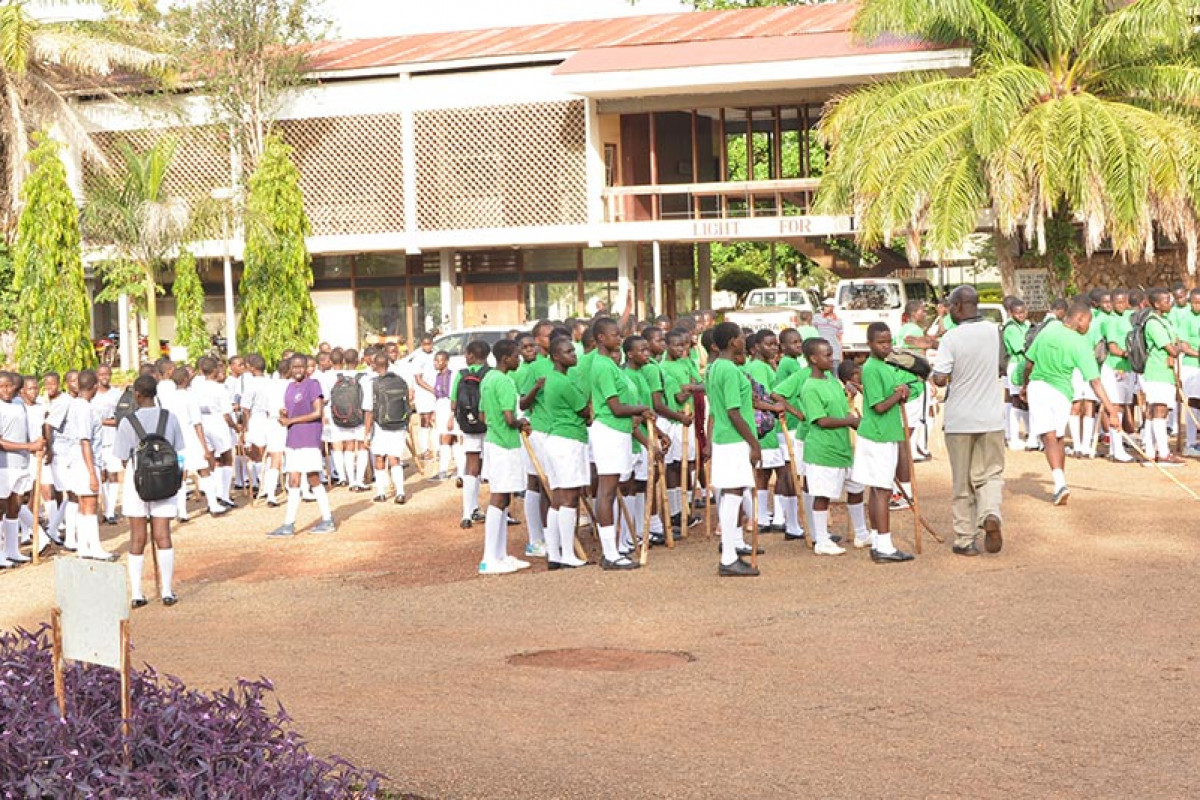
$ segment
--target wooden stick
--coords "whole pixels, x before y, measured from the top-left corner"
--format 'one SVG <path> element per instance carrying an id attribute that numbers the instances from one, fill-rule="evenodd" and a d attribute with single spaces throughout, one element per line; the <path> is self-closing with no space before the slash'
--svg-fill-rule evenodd
<path id="1" fill-rule="evenodd" d="M 584 498 L 584 494 L 581 490 L 579 496 L 576 506 L 576 519 L 574 533 L 574 551 L 577 559 L 585 561 L 588 561 L 588 554 L 581 544 L 579 538 L 581 513 L 582 511 L 582 502 Z"/>
<path id="2" fill-rule="evenodd" d="M 624 496 L 618 484 L 617 491 L 617 503 L 621 517 L 630 530 L 631 538 L 636 548 L 636 528 L 634 520 L 626 504 Z M 644 530 L 643 535 L 649 535 Z M 618 544 L 621 538 L 618 534 Z M 618 524 L 618 532 L 621 525 Z M 622 520 L 617 520 L 618 523 Z"/>
<path id="3" fill-rule="evenodd" d="M 922 529 L 915 475 L 915 464 L 912 460 L 910 434 L 907 411 L 903 400 L 899 404 L 901 414 L 902 426 L 904 434 L 904 452 L 902 457 L 908 461 L 910 474 L 910 483 L 912 487 L 912 496 L 909 500 L 913 515 L 915 549 L 917 554 L 922 554 Z"/>
<path id="4" fill-rule="evenodd" d="M 1182 483 L 1178 478 L 1156 461 L 1145 453 L 1134 441 L 1132 437 L 1127 434 L 1122 430 L 1121 435 L 1125 442 L 1135 450 L 1135 452 L 1145 460 L 1153 464 L 1160 472 L 1185 491 L 1193 500 L 1200 501 L 1200 496 L 1189 487 Z"/>
<path id="5" fill-rule="evenodd" d="M 681 511 L 681 534 L 685 539 L 688 534 L 689 523 L 692 515 L 692 501 L 689 490 L 689 440 L 690 426 L 681 426 L 682 439 L 681 444 L 682 451 L 681 470 L 681 494 L 683 501 Z"/>
<path id="6" fill-rule="evenodd" d="M 411 423 L 411 418 L 407 430 L 407 439 L 409 449 L 417 468 L 419 474 L 424 478 L 425 472 L 421 456 L 417 451 L 415 432 L 415 428 Z"/>
<path id="7" fill-rule="evenodd" d="M 751 566 L 757 569 L 758 539 L 758 515 L 759 511 L 758 496 L 756 486 L 751 489 L 752 493 L 751 546 Z"/>
<path id="8" fill-rule="evenodd" d="M 547 502 L 550 502 L 550 484 L 532 446 L 528 433 L 522 430 L 521 433 L 522 442 L 538 477 L 547 494 Z M 575 551 L 576 557 L 582 560 L 587 560 L 587 556 L 578 540 L 577 534 L 575 540 Z M 576 533 L 578 532 L 578 512 L 577 510 Z M 583 497 L 582 490 L 579 496 Z"/>
<path id="9" fill-rule="evenodd" d="M 657 497 L 660 519 L 665 520 L 664 529 L 664 536 L 668 550 L 673 549 L 675 544 L 669 509 L 666 481 L 665 459 L 660 459 L 661 453 L 661 447 L 657 437 L 659 433 L 655 430 L 650 433 L 653 446 L 652 454 L 653 458 L 652 467 L 648 474 L 647 496 L 648 500 L 651 495 Z M 687 519 L 690 514 L 690 509 L 686 515 L 681 508 L 681 537 L 686 535 Z"/>
<path id="10" fill-rule="evenodd" d="M 66 709 L 65 685 L 63 673 L 63 665 L 61 619 L 61 610 L 56 606 L 51 609 L 52 649 L 52 657 L 54 689 L 59 708 L 60 719 L 65 721 Z"/>
<path id="11" fill-rule="evenodd" d="M 41 527 L 39 518 L 42 484 L 43 455 L 39 453 L 34 455 L 37 459 L 37 465 L 34 484 L 31 497 L 31 513 L 33 522 L 31 534 L 32 554 L 32 562 L 34 566 L 40 565 L 41 535 Z"/>
<path id="12" fill-rule="evenodd" d="M 131 711 L 130 649 L 130 642 L 129 619 L 120 620 L 120 645 L 121 649 L 120 670 L 121 705 L 121 723 L 123 739 L 123 752 L 127 765 L 130 759 Z"/>
<path id="13" fill-rule="evenodd" d="M 154 575 L 155 597 L 161 597 L 161 576 L 157 556 L 157 547 L 154 539 L 152 525 L 152 520 L 147 520 L 147 544 L 150 552 Z"/>
<path id="14" fill-rule="evenodd" d="M 703 466 L 705 477 L 705 489 L 704 500 L 706 530 L 707 538 L 711 539 L 713 537 L 712 514 L 712 500 L 716 495 L 711 486 L 709 461 L 705 460 Z M 712 493 L 712 497 L 710 499 L 710 493 Z"/>
<path id="15" fill-rule="evenodd" d="M 1187 408 L 1186 398 L 1183 396 L 1180 359 L 1176 357 L 1173 370 L 1176 392 L 1180 400 L 1179 409 Z M 1181 456 L 1184 450 L 1184 412 L 1181 410 L 1176 413 L 1176 450 Z"/>

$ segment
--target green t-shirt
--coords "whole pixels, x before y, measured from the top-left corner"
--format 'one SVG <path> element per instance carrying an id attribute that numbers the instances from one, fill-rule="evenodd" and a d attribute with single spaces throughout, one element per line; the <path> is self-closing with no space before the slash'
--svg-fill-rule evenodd
<path id="1" fill-rule="evenodd" d="M 1088 342 L 1094 348 L 1103 339 L 1105 339 L 1105 326 L 1111 315 L 1099 309 L 1094 309 L 1092 319 L 1087 336 Z"/>
<path id="2" fill-rule="evenodd" d="M 633 384 L 636 394 L 635 403 L 652 407 L 652 390 L 651 382 L 654 377 L 651 371 L 652 367 L 658 367 L 654 362 L 649 362 L 640 369 L 634 369 L 630 363 L 623 370 L 627 379 Z M 633 454 L 639 454 L 643 448 L 640 442 L 635 437 L 632 442 Z M 644 424 L 641 424 L 642 430 L 646 432 Z"/>
<path id="3" fill-rule="evenodd" d="M 546 377 L 554 370 L 553 362 L 547 357 L 539 354 L 534 361 L 523 365 L 517 372 L 514 380 L 518 393 L 522 397 L 528 393 L 539 379 Z M 526 412 L 533 430 L 548 433 L 551 429 L 553 420 L 546 412 L 543 399 L 543 392 L 539 392 L 533 403 Z"/>
<path id="4" fill-rule="evenodd" d="M 627 376 L 626 371 L 610 358 L 597 353 L 591 363 L 591 400 L 595 421 L 619 432 L 631 434 L 633 425 L 631 417 L 618 417 L 613 414 L 607 402 L 609 398 L 616 397 L 621 404 L 638 405 L 636 388 Z"/>
<path id="5" fill-rule="evenodd" d="M 1063 325 L 1047 325 L 1036 338 L 1026 355 L 1034 364 L 1029 381 L 1044 381 L 1070 400 L 1074 397 L 1072 374 L 1077 368 L 1086 382 L 1099 377 L 1099 368 L 1093 355 L 1092 347 L 1085 336 Z"/>
<path id="6" fill-rule="evenodd" d="M 515 449 L 522 446 L 519 429 L 508 426 L 504 411 L 511 411 L 517 413 L 518 396 L 515 384 L 509 375 L 496 368 L 487 372 L 480 384 L 480 408 L 487 426 L 485 441 L 506 449 Z"/>
<path id="7" fill-rule="evenodd" d="M 778 380 L 773 391 L 786 401 L 791 407 L 801 411 L 801 397 L 804 384 L 811 376 L 811 368 L 805 366 L 782 380 Z M 803 420 L 788 412 L 786 416 L 789 430 L 798 441 L 805 441 L 808 427 L 807 421 Z"/>
<path id="8" fill-rule="evenodd" d="M 575 380 L 582 393 L 587 397 L 591 397 L 591 368 L 596 355 L 596 349 L 586 352 L 578 358 L 576 366 L 568 369 L 568 376 Z"/>
<path id="9" fill-rule="evenodd" d="M 712 440 L 714 444 L 732 444 L 745 441 L 729 419 L 729 410 L 738 410 L 750 430 L 754 431 L 754 418 L 751 385 L 742 372 L 730 359 L 721 358 L 709 363 L 705 383 L 710 412 L 713 419 Z"/>
<path id="10" fill-rule="evenodd" d="M 1181 323 L 1176 329 L 1176 333 L 1180 340 L 1185 341 L 1194 349 L 1200 350 L 1200 315 L 1189 310 L 1187 314 L 1181 316 Z M 1200 367 L 1200 358 L 1193 356 L 1183 355 L 1182 365 L 1192 367 Z"/>
<path id="11" fill-rule="evenodd" d="M 1108 342 L 1117 344 L 1120 349 L 1124 350 L 1128 334 L 1132 328 L 1131 321 L 1132 311 L 1127 311 L 1122 314 L 1112 313 L 1105 318 L 1103 324 L 1103 336 Z M 1105 364 L 1114 371 L 1127 372 L 1130 368 L 1127 358 L 1113 354 L 1110 350 Z"/>
<path id="12" fill-rule="evenodd" d="M 576 354 L 577 358 L 584 356 L 584 347 L 581 341 L 573 341 L 573 348 Z"/>
<path id="13" fill-rule="evenodd" d="M 893 347 L 916 351 L 920 349 L 906 343 L 907 338 L 912 337 L 924 338 L 927 334 L 915 322 L 907 322 L 902 325 L 894 336 Z"/>
<path id="14" fill-rule="evenodd" d="M 1166 316 L 1176 332 L 1181 331 L 1185 319 L 1191 312 L 1190 306 L 1187 302 L 1183 306 L 1173 303 L 1171 308 Z"/>
<path id="15" fill-rule="evenodd" d="M 942 329 L 947 332 L 957 327 L 957 324 L 949 313 L 946 313 L 942 319 Z"/>
<path id="16" fill-rule="evenodd" d="M 1169 355 L 1166 347 L 1178 340 L 1170 321 L 1157 314 L 1152 314 L 1147 321 L 1145 328 L 1148 355 L 1143 379 L 1147 381 L 1174 384 L 1175 378 L 1174 371 L 1168 363 Z"/>
<path id="17" fill-rule="evenodd" d="M 1023 384 L 1026 361 L 1025 354 L 1025 338 L 1029 329 L 1029 323 L 1018 323 L 1015 319 L 1011 319 L 1003 326 L 1003 342 L 1009 358 L 1010 367 L 1016 367 L 1011 371 L 1013 384 L 1018 386 Z"/>
<path id="18" fill-rule="evenodd" d="M 799 371 L 803 366 L 798 358 L 785 355 L 780 358 L 779 365 L 775 374 L 775 379 L 776 383 L 784 380 L 792 374 Z"/>
<path id="19" fill-rule="evenodd" d="M 817 425 L 816 421 L 822 418 L 845 418 L 849 416 L 849 405 L 842 385 L 837 379 L 826 374 L 823 378 L 809 378 L 804 384 L 801 393 L 801 410 L 809 421 L 805 438 L 804 463 L 835 468 L 847 468 L 852 466 L 853 460 L 849 429 L 844 427 L 826 429 Z"/>
<path id="20" fill-rule="evenodd" d="M 821 338 L 819 331 L 813 326 L 809 325 L 799 326 L 797 330 L 802 342 L 811 339 Z"/>
<path id="21" fill-rule="evenodd" d="M 885 400 L 893 394 L 898 386 L 908 383 L 908 374 L 875 357 L 867 358 L 862 368 L 863 406 L 863 416 L 857 433 L 864 438 L 877 442 L 897 442 L 905 440 L 901 414 L 902 402 L 898 402 L 881 415 L 874 410 L 873 406 Z"/>
<path id="22" fill-rule="evenodd" d="M 777 383 L 776 371 L 767 363 L 757 359 L 747 362 L 745 369 L 746 374 L 763 387 L 768 397 Z M 758 439 L 764 449 L 775 449 L 779 447 L 778 433 L 782 431 L 781 425 L 777 422 L 775 427 Z"/>
<path id="23" fill-rule="evenodd" d="M 668 406 L 674 411 L 683 411 L 687 402 L 677 403 L 675 397 L 685 384 L 699 384 L 701 380 L 699 370 L 695 363 L 689 358 L 681 358 L 676 360 L 664 360 L 660 365 L 664 380 L 664 389 L 667 395 Z"/>
<path id="24" fill-rule="evenodd" d="M 555 370 L 546 377 L 546 382 L 539 396 L 544 399 L 545 413 L 552 422 L 548 434 L 586 443 L 588 439 L 586 422 L 580 414 L 587 406 L 588 399 L 571 378 Z"/>

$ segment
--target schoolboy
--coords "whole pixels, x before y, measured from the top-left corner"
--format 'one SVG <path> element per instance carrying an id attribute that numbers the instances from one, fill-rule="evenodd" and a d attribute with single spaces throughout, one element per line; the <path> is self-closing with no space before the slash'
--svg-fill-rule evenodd
<path id="1" fill-rule="evenodd" d="M 321 437 L 323 424 L 324 400 L 320 385 L 317 381 L 307 376 L 307 356 L 295 355 L 289 363 L 290 381 L 284 392 L 283 405 L 279 413 L 279 424 L 287 430 L 284 461 L 288 477 L 287 501 L 284 524 L 267 535 L 274 537 L 289 537 L 295 535 L 295 524 L 301 500 L 301 481 L 306 479 L 320 511 L 321 519 L 311 531 L 314 535 L 336 532 L 326 489 L 320 479 L 322 464 Z"/>
<path id="2" fill-rule="evenodd" d="M 485 433 L 464 430 L 462 435 L 465 458 L 465 468 L 462 475 L 462 516 L 460 528 L 469 529 L 473 522 L 484 522 L 484 516 L 479 509 L 479 494 Z M 466 367 L 454 376 L 451 391 L 451 412 L 461 427 L 464 423 L 461 418 L 466 412 L 465 406 L 460 414 L 460 392 L 464 376 L 470 376 L 472 381 L 480 380 L 488 370 L 489 345 L 481 340 L 473 340 L 466 347 Z M 482 409 L 473 409 L 476 413 Z"/>
<path id="3" fill-rule="evenodd" d="M 1172 294 L 1161 288 L 1152 288 L 1146 294 L 1153 312 L 1144 324 L 1147 352 L 1146 367 L 1140 379 L 1147 406 L 1147 455 L 1164 467 L 1183 466 L 1183 459 L 1170 452 L 1170 440 L 1168 432 L 1168 415 L 1176 406 L 1176 377 L 1170 361 L 1182 354 L 1174 327 L 1167 316 L 1173 306 Z"/>
<path id="4" fill-rule="evenodd" d="M 590 484 L 590 469 L 587 457 L 587 423 L 590 417 L 588 396 L 568 377 L 569 371 L 576 366 L 578 359 L 571 336 L 558 336 L 550 342 L 550 357 L 555 369 L 548 375 L 541 391 L 546 413 L 552 424 L 543 447 L 546 457 L 544 465 L 550 485 L 550 507 L 545 530 L 548 569 L 585 567 L 589 563 L 576 557 L 575 550 L 575 531 L 581 490 Z"/>
<path id="5" fill-rule="evenodd" d="M 516 343 L 510 340 L 501 340 L 492 347 L 492 354 L 496 367 L 485 374 L 480 386 L 480 407 L 487 430 L 484 443 L 483 466 L 490 490 L 490 502 L 486 513 L 484 554 L 479 566 L 479 573 L 484 575 L 505 574 L 529 567 L 529 563 L 507 554 L 507 511 L 513 493 L 521 491 L 525 483 L 525 472 L 521 454 L 522 447 L 521 436 L 532 430 L 529 421 L 517 415 L 518 395 L 510 373 L 519 366 L 520 357 Z"/>

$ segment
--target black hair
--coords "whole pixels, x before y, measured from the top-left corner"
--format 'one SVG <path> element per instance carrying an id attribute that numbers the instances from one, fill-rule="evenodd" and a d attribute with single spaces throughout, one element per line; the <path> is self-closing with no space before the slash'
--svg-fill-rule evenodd
<path id="1" fill-rule="evenodd" d="M 1104 297 L 1105 296 L 1111 294 L 1107 288 L 1097 287 L 1090 290 L 1087 295 L 1088 300 L 1093 307 L 1099 307 Z"/>
<path id="2" fill-rule="evenodd" d="M 1076 299 L 1069 307 L 1067 313 L 1067 319 L 1071 319 L 1081 315 L 1091 317 L 1092 307 L 1087 300 Z M 1166 294 L 1165 289 L 1162 293 Z"/>
<path id="3" fill-rule="evenodd" d="M 247 365 L 252 369 L 257 370 L 265 370 L 265 360 L 262 355 L 255 353 L 247 354 L 246 361 Z"/>
<path id="4" fill-rule="evenodd" d="M 861 371 L 861 365 L 856 361 L 852 359 L 846 359 L 839 363 L 837 369 L 837 377 L 844 383 L 849 381 L 854 377 L 855 373 Z"/>
<path id="5" fill-rule="evenodd" d="M 1065 311 L 1069 308 L 1067 301 L 1063 298 L 1056 298 L 1050 305 L 1051 312 L 1060 311 Z"/>
<path id="6" fill-rule="evenodd" d="M 448 361 L 450 357 L 449 352 L 445 350 L 439 350 L 434 354 L 436 359 L 438 357 L 443 357 Z"/>
<path id="7" fill-rule="evenodd" d="M 729 347 L 730 343 L 740 336 L 744 335 L 741 328 L 735 323 L 731 322 L 721 322 L 712 329 L 713 333 L 713 344 L 720 350 L 724 350 Z"/>
<path id="8" fill-rule="evenodd" d="M 61 382 L 61 378 L 60 374 L 56 371 L 47 371 L 43 376 L 43 380 L 52 378 L 56 381 Z"/>
<path id="9" fill-rule="evenodd" d="M 890 335 L 890 329 L 886 322 L 879 321 L 874 321 L 869 324 L 866 331 L 866 338 L 869 343 L 875 336 L 881 332 L 886 332 Z"/>
<path id="10" fill-rule="evenodd" d="M 187 383 L 190 378 L 190 374 L 185 366 L 179 366 L 174 369 L 170 378 L 177 387 L 181 387 Z"/>
<path id="11" fill-rule="evenodd" d="M 494 344 L 491 349 L 491 353 L 498 365 L 504 359 L 517 352 L 518 346 L 515 341 L 508 339 L 501 339 Z"/>
<path id="12" fill-rule="evenodd" d="M 78 379 L 78 387 L 81 392 L 93 388 L 97 385 L 98 380 L 96 372 L 91 369 L 86 369 L 79 372 Z"/>
<path id="13" fill-rule="evenodd" d="M 799 337 L 800 335 L 797 329 L 789 327 L 779 331 L 778 338 L 782 344 L 784 339 L 794 336 Z"/>
<path id="14" fill-rule="evenodd" d="M 476 360 L 480 362 L 486 361 L 490 352 L 490 348 L 486 341 L 476 339 L 467 344 L 466 353 L 470 355 Z"/>
<path id="15" fill-rule="evenodd" d="M 924 301 L 916 299 L 908 301 L 905 305 L 904 309 L 904 313 L 910 320 L 914 314 L 924 306 Z"/>
<path id="16" fill-rule="evenodd" d="M 551 341 L 556 338 L 562 336 L 571 337 L 571 332 L 568 327 L 561 325 L 555 325 L 551 330 L 549 337 Z"/>
<path id="17" fill-rule="evenodd" d="M 706 353 L 710 352 L 714 349 L 715 341 L 715 328 L 709 328 L 701 333 L 700 342 L 701 347 Z"/>
<path id="18" fill-rule="evenodd" d="M 1146 295 L 1152 306 L 1156 303 L 1160 297 L 1171 294 L 1165 288 L 1159 287 L 1154 287 L 1146 291 Z"/>
<path id="19" fill-rule="evenodd" d="M 555 328 L 554 323 L 546 319 L 540 319 L 531 327 L 531 334 L 535 337 L 537 337 L 540 330 L 545 327 Z"/>
<path id="20" fill-rule="evenodd" d="M 592 328 L 593 336 L 600 335 L 603 331 L 607 331 L 611 329 L 620 330 L 617 321 L 607 316 L 602 316 L 595 319 L 592 324 Z"/>
<path id="21" fill-rule="evenodd" d="M 214 373 L 217 368 L 217 360 L 209 356 L 204 356 L 197 360 L 197 369 L 206 377 Z"/>
<path id="22" fill-rule="evenodd" d="M 644 342 L 647 340 L 643 336 L 635 334 L 625 338 L 622 345 L 623 352 L 627 354 L 631 352 L 638 342 Z"/>
<path id="23" fill-rule="evenodd" d="M 668 344 L 670 344 L 675 341 L 688 339 L 690 336 L 689 332 L 676 328 L 665 333 L 665 338 Z"/>
<path id="24" fill-rule="evenodd" d="M 806 359 L 811 359 L 820 347 L 831 347 L 829 341 L 820 337 L 815 337 L 804 341 L 802 347 L 802 352 Z"/>
<path id="25" fill-rule="evenodd" d="M 1139 289 L 1131 289 L 1128 295 L 1129 301 L 1132 306 L 1140 306 L 1145 298 L 1145 293 Z"/>
<path id="26" fill-rule="evenodd" d="M 135 394 L 148 398 L 155 398 L 157 395 L 157 382 L 153 376 L 147 374 L 139 376 L 133 383 L 133 389 Z"/>

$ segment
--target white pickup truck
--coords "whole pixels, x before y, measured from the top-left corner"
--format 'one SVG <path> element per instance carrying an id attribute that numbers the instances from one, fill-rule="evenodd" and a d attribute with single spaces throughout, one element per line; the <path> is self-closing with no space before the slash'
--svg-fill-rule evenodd
<path id="1" fill-rule="evenodd" d="M 725 320 L 755 331 L 766 329 L 778 332 L 790 327 L 798 327 L 800 323 L 799 314 L 804 311 L 816 314 L 819 301 L 810 290 L 799 288 L 771 288 L 767 289 L 757 289 L 750 292 L 741 310 L 725 313 Z"/>

